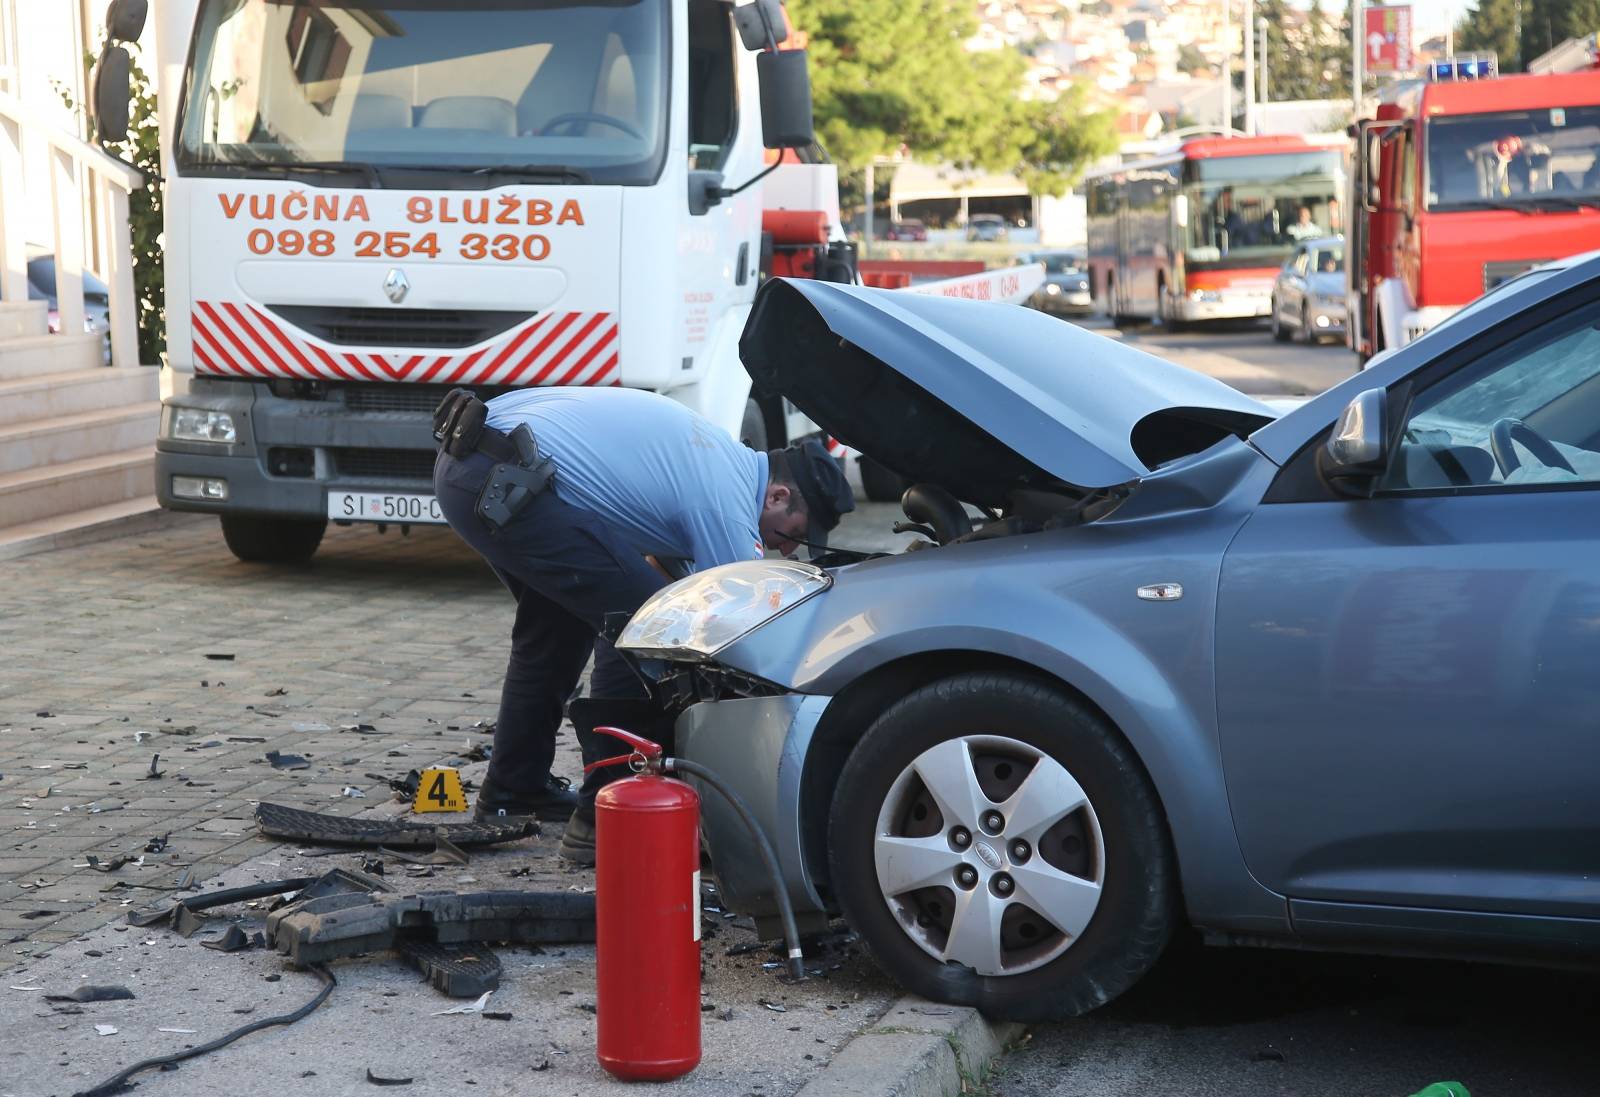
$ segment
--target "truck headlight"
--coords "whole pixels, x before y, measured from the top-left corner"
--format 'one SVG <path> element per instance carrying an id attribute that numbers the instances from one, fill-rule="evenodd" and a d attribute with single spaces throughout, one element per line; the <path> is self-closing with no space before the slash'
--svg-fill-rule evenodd
<path id="1" fill-rule="evenodd" d="M 710 659 L 727 646 L 832 585 L 831 575 L 809 563 L 784 560 L 745 561 L 711 569 L 664 587 L 643 604 L 621 633 L 616 646 L 644 657 L 695 662 Z"/>
<path id="2" fill-rule="evenodd" d="M 198 408 L 168 406 L 163 411 L 163 435 L 173 440 L 210 443 L 233 444 L 238 440 L 234 419 L 231 413 Z"/>
<path id="3" fill-rule="evenodd" d="M 1061 287 L 1056 283 L 1047 283 L 1045 287 L 1045 292 L 1050 295 L 1058 295 L 1061 291 Z"/>

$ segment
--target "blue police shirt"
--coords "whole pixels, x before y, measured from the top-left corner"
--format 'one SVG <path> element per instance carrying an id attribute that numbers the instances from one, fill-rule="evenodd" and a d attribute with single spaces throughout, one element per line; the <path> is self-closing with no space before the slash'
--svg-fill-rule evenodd
<path id="1" fill-rule="evenodd" d="M 524 422 L 535 435 L 541 452 L 552 459 L 557 469 L 553 483 L 559 499 L 597 514 L 643 555 L 685 560 L 696 570 L 763 556 L 758 522 L 768 478 L 768 455 L 753 451 L 688 408 L 664 396 L 642 390 L 608 387 L 604 388 L 534 388 L 504 394 L 487 402 L 487 425 L 508 434 Z"/>

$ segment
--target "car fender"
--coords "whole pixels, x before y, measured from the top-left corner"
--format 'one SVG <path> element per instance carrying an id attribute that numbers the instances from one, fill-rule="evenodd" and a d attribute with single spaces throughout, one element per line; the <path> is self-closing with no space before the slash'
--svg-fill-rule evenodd
<path id="1" fill-rule="evenodd" d="M 842 571 L 827 595 L 813 599 L 719 655 L 719 661 L 802 693 L 833 696 L 891 663 L 955 655 L 991 657 L 1032 668 L 1084 696 L 1123 734 L 1143 762 L 1167 813 L 1191 917 L 1203 924 L 1220 924 L 1267 933 L 1287 930 L 1284 901 L 1252 880 L 1245 866 L 1228 808 L 1218 739 L 1210 655 L 1221 549 L 1239 520 L 1237 516 L 1225 528 L 1203 516 L 1188 522 L 1195 549 L 1209 542 L 1210 551 L 1172 551 L 1173 541 L 1163 537 L 1161 557 L 1141 559 L 1131 546 L 1150 542 L 1113 526 L 1064 530 L 927 551 L 926 559 L 881 561 Z M 1185 597 L 1169 603 L 1139 602 L 1134 587 L 1154 582 L 1182 583 Z M 985 575 L 982 602 L 945 596 L 971 590 L 976 567 Z"/>

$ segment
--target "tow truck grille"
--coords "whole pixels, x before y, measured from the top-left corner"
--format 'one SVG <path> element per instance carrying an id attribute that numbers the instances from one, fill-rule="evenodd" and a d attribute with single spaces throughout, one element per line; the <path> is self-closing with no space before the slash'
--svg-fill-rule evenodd
<path id="1" fill-rule="evenodd" d="M 340 448 L 331 451 L 338 476 L 351 479 L 432 480 L 435 453 L 427 450 L 405 450 Z"/>
<path id="2" fill-rule="evenodd" d="M 371 347 L 407 347 L 463 348 L 488 340 L 530 319 L 533 312 L 482 310 L 376 308 L 362 307 L 269 305 L 270 311 L 300 330 L 337 345 Z"/>
<path id="3" fill-rule="evenodd" d="M 430 384 L 373 383 L 369 384 L 349 384 L 341 386 L 348 410 L 361 412 L 395 412 L 432 414 L 443 398 L 454 386 Z M 479 398 L 486 401 L 510 389 L 503 386 L 471 386 Z"/>

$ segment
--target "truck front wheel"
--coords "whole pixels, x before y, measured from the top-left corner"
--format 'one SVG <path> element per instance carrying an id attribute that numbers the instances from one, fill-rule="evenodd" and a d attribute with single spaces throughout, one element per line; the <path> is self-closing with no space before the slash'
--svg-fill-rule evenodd
<path id="1" fill-rule="evenodd" d="M 306 563 L 314 555 L 324 535 L 327 525 L 327 519 L 274 518 L 243 515 L 221 515 L 221 524 L 224 537 L 229 548 L 240 561 L 285 564 Z"/>

